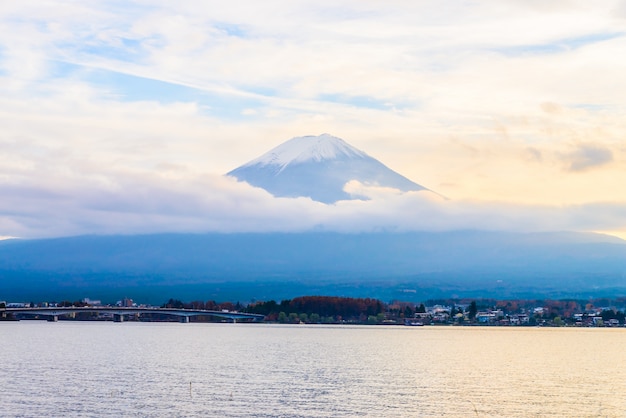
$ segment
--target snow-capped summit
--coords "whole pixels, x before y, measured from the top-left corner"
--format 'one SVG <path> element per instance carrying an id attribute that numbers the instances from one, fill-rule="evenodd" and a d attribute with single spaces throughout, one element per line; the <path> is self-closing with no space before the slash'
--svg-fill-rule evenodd
<path id="1" fill-rule="evenodd" d="M 328 160 L 340 158 L 366 158 L 367 154 L 351 146 L 343 140 L 328 134 L 324 134 L 317 136 L 306 136 L 293 138 L 274 148 L 258 158 L 244 165 L 244 166 L 263 165 L 276 165 L 283 168 L 290 164 L 304 163 L 310 161 L 320 162 L 324 160 Z"/>
<path id="2" fill-rule="evenodd" d="M 341 200 L 360 198 L 347 193 L 344 189 L 346 183 L 355 180 L 367 186 L 389 187 L 403 191 L 418 191 L 427 189 L 398 174 L 364 152 L 353 147 L 343 140 L 328 134 L 324 134 L 317 136 L 295 137 L 274 148 L 265 154 L 226 174 L 232 176 L 253 186 L 260 187 L 279 197 L 307 197 L 325 203 L 332 203 Z"/>

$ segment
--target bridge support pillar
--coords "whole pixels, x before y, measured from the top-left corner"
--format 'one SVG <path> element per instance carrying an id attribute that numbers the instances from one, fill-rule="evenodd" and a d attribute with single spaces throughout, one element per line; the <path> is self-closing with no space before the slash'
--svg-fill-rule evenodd
<path id="1" fill-rule="evenodd" d="M 114 314 L 114 322 L 116 322 L 120 323 L 124 322 L 124 316 L 120 314 Z"/>
<path id="2" fill-rule="evenodd" d="M 0 319 L 3 320 L 13 320 L 17 321 L 20 319 L 17 319 L 14 315 L 10 314 L 5 311 L 2 311 Z"/>
<path id="3" fill-rule="evenodd" d="M 52 315 L 47 318 L 48 323 L 49 322 L 58 322 L 58 315 Z"/>
<path id="4" fill-rule="evenodd" d="M 180 318 L 180 322 L 183 323 L 189 323 L 190 321 L 190 320 L 189 316 L 181 316 Z"/>

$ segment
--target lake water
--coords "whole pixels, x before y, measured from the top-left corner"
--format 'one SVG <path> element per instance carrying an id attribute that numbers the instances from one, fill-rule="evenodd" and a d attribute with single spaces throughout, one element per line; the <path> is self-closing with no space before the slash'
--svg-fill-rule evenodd
<path id="1" fill-rule="evenodd" d="M 409 327 L 242 324 L 66 322 L 0 322 L 1 353 L 0 362 L 0 417 L 74 417 L 174 417 L 178 416 L 227 417 L 573 417 L 626 417 L 626 329 L 594 329 L 474 327 Z"/>

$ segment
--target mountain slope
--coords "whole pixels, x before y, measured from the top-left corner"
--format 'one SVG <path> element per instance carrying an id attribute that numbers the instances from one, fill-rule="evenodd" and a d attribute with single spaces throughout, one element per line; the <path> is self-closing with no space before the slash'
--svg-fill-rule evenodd
<path id="1" fill-rule="evenodd" d="M 339 200 L 360 198 L 344 191 L 344 186 L 350 181 L 355 180 L 367 186 L 377 186 L 393 188 L 404 192 L 411 191 L 421 191 L 427 189 L 390 169 L 364 152 L 353 147 L 341 139 L 327 134 L 317 136 L 296 137 L 276 147 L 265 154 L 227 173 L 241 181 L 247 182 L 253 186 L 262 188 L 278 197 L 307 197 L 325 203 L 333 203 Z"/>
<path id="2" fill-rule="evenodd" d="M 425 297 L 460 295 L 491 297 L 530 295 L 537 297 L 555 297 L 612 295 L 626 292 L 626 242 L 601 235 L 564 233 L 521 234 L 472 231 L 350 234 L 330 233 L 218 234 L 177 234 L 134 236 L 88 236 L 29 241 L 13 240 L 0 242 L 0 300 L 47 300 L 88 297 L 115 300 L 125 296 L 140 300 L 151 294 L 151 302 L 161 302 L 169 298 L 239 300 L 287 298 L 305 294 L 348 295 L 421 300 Z M 411 294 L 396 294 L 403 289 L 413 289 Z"/>

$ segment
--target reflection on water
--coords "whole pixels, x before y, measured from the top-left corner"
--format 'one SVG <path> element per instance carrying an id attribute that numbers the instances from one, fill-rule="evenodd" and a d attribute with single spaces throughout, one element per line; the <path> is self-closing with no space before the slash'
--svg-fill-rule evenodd
<path id="1" fill-rule="evenodd" d="M 449 327 L 303 326 L 252 324 L 195 324 L 62 322 L 56 323 L 24 321 L 17 323 L 0 323 L 3 351 L 0 361 L 0 415 L 5 416 L 124 416 L 335 417 L 370 416 L 374 417 L 443 416 L 466 417 L 591 416 L 626 417 L 624 354 L 626 329 L 574 329 Z"/>

